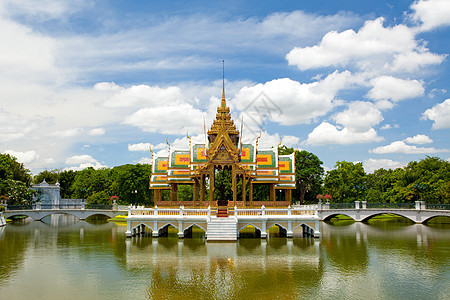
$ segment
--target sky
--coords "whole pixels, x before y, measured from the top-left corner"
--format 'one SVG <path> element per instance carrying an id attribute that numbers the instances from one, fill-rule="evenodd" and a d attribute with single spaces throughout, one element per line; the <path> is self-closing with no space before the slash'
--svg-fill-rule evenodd
<path id="1" fill-rule="evenodd" d="M 159 155 L 167 153 L 168 144 L 177 149 L 189 148 L 188 134 L 194 142 L 204 142 L 204 125 L 210 127 L 222 94 L 223 60 L 225 68 L 225 90 L 227 103 L 244 142 L 253 143 L 260 133 L 259 149 L 274 147 L 281 143 L 287 146 L 312 152 L 321 159 L 326 170 L 333 169 L 337 161 L 361 162 L 368 173 L 380 168 L 393 169 L 430 156 L 437 156 L 448 161 L 450 157 L 450 57 L 450 0 L 386 1 L 244 1 L 36 0 L 1 0 L 0 8 L 0 152 L 12 154 L 35 174 L 45 170 L 79 170 L 91 166 L 95 168 L 151 162 L 150 146 Z"/>

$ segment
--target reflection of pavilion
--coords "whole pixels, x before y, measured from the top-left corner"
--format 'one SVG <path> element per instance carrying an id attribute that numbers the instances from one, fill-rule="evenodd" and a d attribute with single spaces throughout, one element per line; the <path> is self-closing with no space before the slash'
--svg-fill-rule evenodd
<path id="1" fill-rule="evenodd" d="M 295 187 L 295 168 L 294 155 L 278 155 L 278 148 L 266 149 L 258 149 L 258 138 L 253 144 L 243 144 L 239 132 L 231 118 L 230 111 L 226 104 L 224 87 L 223 87 L 221 104 L 217 109 L 216 118 L 207 134 L 205 128 L 205 142 L 200 144 L 190 141 L 190 149 L 181 150 L 169 148 L 169 157 L 162 157 L 153 154 L 152 172 L 150 184 L 150 189 L 154 189 L 155 205 L 162 206 L 176 206 L 180 205 L 189 206 L 248 206 L 287 206 L 291 204 L 291 192 Z M 231 176 L 231 189 L 232 199 L 226 199 L 223 185 L 219 188 L 215 183 L 215 178 L 219 172 L 228 172 Z M 193 201 L 177 201 L 177 190 L 179 185 L 193 185 Z M 266 184 L 269 188 L 269 201 L 253 201 L 253 189 Z M 164 190 L 170 190 L 170 201 L 163 201 L 162 195 Z M 207 179 L 209 184 L 209 199 L 205 201 Z M 219 196 L 219 201 L 215 202 L 215 190 Z M 280 191 L 277 202 L 276 190 Z M 281 191 L 284 191 L 284 202 L 282 198 Z"/>
<path id="2" fill-rule="evenodd" d="M 271 241 L 256 239 L 241 240 L 236 243 L 205 243 L 199 240 L 187 239 L 183 240 L 169 239 L 158 239 L 135 238 L 126 240 L 126 263 L 127 269 L 145 273 L 149 283 L 148 290 L 149 298 L 179 298 L 181 294 L 188 299 L 238 299 L 246 297 L 254 298 L 261 293 L 263 299 L 275 295 L 280 298 L 293 299 L 299 297 L 297 287 L 314 286 L 320 283 L 323 276 L 323 265 L 320 260 L 319 241 L 311 239 L 275 239 Z M 142 248 L 141 241 L 145 241 L 146 245 Z"/>

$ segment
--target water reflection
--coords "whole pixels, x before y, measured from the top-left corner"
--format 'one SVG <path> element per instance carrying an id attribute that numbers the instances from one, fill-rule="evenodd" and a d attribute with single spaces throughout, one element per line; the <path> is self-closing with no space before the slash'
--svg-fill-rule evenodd
<path id="1" fill-rule="evenodd" d="M 368 295 L 372 298 L 382 299 L 405 298 L 445 298 L 449 295 L 448 280 L 450 273 L 450 244 L 449 227 L 433 227 L 416 224 L 403 226 L 398 224 L 378 226 L 356 223 L 339 226 L 321 223 L 322 239 L 298 238 L 240 239 L 235 243 L 212 243 L 205 240 L 204 236 L 182 239 L 176 237 L 154 238 L 150 236 L 125 238 L 126 227 L 114 223 L 81 221 L 67 216 L 55 216 L 43 222 L 26 221 L 7 225 L 0 230 L 0 298 L 20 299 L 35 295 L 37 290 L 40 298 L 53 299 L 70 298 L 109 299 L 113 298 L 140 299 L 170 299 L 189 298 L 202 299 L 279 298 L 283 299 L 320 298 L 362 298 Z"/>
<path id="2" fill-rule="evenodd" d="M 147 239 L 138 237 L 126 240 L 126 263 L 128 269 L 141 270 L 145 269 L 151 283 L 146 290 L 146 296 L 152 299 L 169 298 L 177 298 L 181 295 L 185 298 L 192 299 L 239 299 L 249 295 L 253 298 L 259 297 L 266 298 L 270 295 L 277 295 L 281 298 L 295 298 L 302 294 L 308 294 L 308 287 L 313 287 L 318 285 L 321 279 L 323 266 L 320 262 L 319 247 L 319 242 L 312 239 L 295 241 L 291 239 L 271 239 L 267 240 L 253 239 L 242 239 L 235 243 L 206 242 L 202 239 L 189 239 L 179 240 L 172 238 Z"/>

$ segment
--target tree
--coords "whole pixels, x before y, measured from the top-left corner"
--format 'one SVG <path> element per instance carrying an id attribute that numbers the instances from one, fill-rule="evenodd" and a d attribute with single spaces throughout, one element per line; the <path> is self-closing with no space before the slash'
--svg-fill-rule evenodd
<path id="1" fill-rule="evenodd" d="M 0 195 L 3 195 L 9 197 L 9 204 L 20 204 L 29 203 L 31 200 L 31 196 L 33 192 L 28 190 L 32 178 L 29 170 L 25 168 L 23 164 L 18 162 L 16 158 L 8 154 L 0 154 Z"/>
<path id="2" fill-rule="evenodd" d="M 356 200 L 358 191 L 357 192 L 356 186 L 365 184 L 366 176 L 362 163 L 355 163 L 343 161 L 337 161 L 334 169 L 327 172 L 325 179 L 325 188 L 327 192 L 331 195 L 335 202 L 352 202 Z"/>
<path id="3" fill-rule="evenodd" d="M 323 162 L 314 154 L 305 150 L 297 151 L 292 148 L 288 148 L 283 144 L 279 149 L 279 155 L 286 155 L 293 153 L 295 153 L 295 161 L 296 189 L 296 193 L 301 205 L 306 200 L 309 202 L 316 202 L 315 196 L 320 192 L 323 180 L 324 170 L 322 166 Z"/>
<path id="4" fill-rule="evenodd" d="M 34 176 L 34 180 L 33 180 L 35 184 L 39 184 L 45 180 L 47 183 L 51 184 L 55 184 L 58 180 L 59 174 L 58 170 L 54 170 L 50 171 L 49 170 L 45 170 L 41 172 L 38 175 Z"/>
<path id="5" fill-rule="evenodd" d="M 63 198 L 69 199 L 74 198 L 74 196 L 72 192 L 72 186 L 74 183 L 76 177 L 77 171 L 69 170 L 65 170 L 67 171 L 63 171 L 58 174 L 58 180 L 60 184 L 60 190 L 62 199 Z"/>

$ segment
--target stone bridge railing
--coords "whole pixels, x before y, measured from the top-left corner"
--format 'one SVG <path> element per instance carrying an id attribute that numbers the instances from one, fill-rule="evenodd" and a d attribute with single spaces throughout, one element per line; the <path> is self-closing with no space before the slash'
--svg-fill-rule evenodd
<path id="1" fill-rule="evenodd" d="M 305 205 L 292 207 L 290 206 L 286 208 L 266 208 L 264 205 L 259 208 L 240 208 L 236 207 L 228 209 L 228 215 L 236 217 L 243 216 L 288 216 L 317 215 L 318 205 Z M 159 208 L 156 206 L 153 208 L 146 208 L 142 206 L 130 206 L 128 209 L 128 215 L 131 216 L 135 215 L 152 216 L 205 216 L 210 217 L 217 212 L 217 208 L 185 208 L 183 205 L 178 208 Z"/>
<path id="2" fill-rule="evenodd" d="M 417 201 L 409 203 L 368 203 L 365 201 L 356 201 L 353 203 L 318 203 L 318 210 L 330 210 L 334 209 L 338 210 L 347 209 L 406 209 L 427 210 L 425 209 L 438 210 L 450 210 L 450 204 L 428 204 L 424 201 Z"/>

